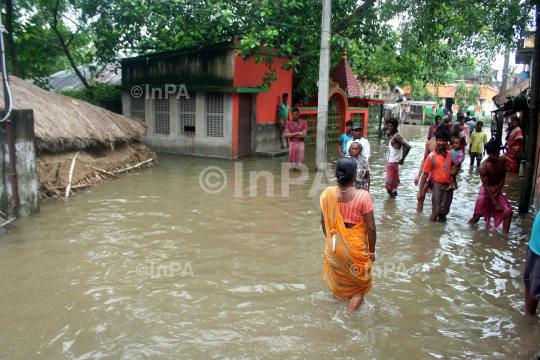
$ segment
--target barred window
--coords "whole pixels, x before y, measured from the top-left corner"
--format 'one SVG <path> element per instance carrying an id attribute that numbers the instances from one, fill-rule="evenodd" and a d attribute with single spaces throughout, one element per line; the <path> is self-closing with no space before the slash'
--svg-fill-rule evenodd
<path id="1" fill-rule="evenodd" d="M 195 136 L 196 114 L 196 92 L 188 92 L 189 99 L 183 95 L 179 99 L 179 133 L 184 135 Z"/>
<path id="2" fill-rule="evenodd" d="M 155 99 L 155 133 L 170 134 L 170 122 L 169 103 L 169 99 Z"/>
<path id="3" fill-rule="evenodd" d="M 145 121 L 145 96 L 141 96 L 137 98 L 136 97 L 132 97 L 132 101 L 131 114 L 132 117 L 136 117 L 143 121 Z"/>
<path id="4" fill-rule="evenodd" d="M 206 136 L 213 137 L 223 137 L 224 105 L 224 94 L 219 92 L 207 92 L 206 95 Z"/>

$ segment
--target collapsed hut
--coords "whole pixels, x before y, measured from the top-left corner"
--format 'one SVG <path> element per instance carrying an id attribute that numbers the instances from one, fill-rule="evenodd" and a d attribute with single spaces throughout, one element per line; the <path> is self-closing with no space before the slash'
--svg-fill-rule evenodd
<path id="1" fill-rule="evenodd" d="M 9 80 L 12 97 L 13 109 L 33 109 L 35 141 L 37 156 L 36 164 L 40 190 L 40 199 L 69 196 L 80 189 L 91 186 L 103 180 L 125 172 L 152 166 L 156 163 L 156 154 L 140 141 L 146 130 L 145 123 L 135 118 L 128 118 L 80 100 L 47 91 L 11 75 Z M 0 107 L 4 107 L 3 87 L 0 87 Z"/>

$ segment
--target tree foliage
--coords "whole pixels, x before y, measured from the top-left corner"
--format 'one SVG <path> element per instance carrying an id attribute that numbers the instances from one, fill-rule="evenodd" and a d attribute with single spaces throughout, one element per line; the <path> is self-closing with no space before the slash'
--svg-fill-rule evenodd
<path id="1" fill-rule="evenodd" d="M 458 105 L 458 111 L 462 112 L 465 111 L 468 107 L 467 102 L 468 104 L 468 89 L 465 83 L 461 81 L 457 83 L 456 89 L 454 97 L 455 104 Z"/>
<path id="2" fill-rule="evenodd" d="M 434 95 L 430 92 L 425 84 L 417 81 L 411 85 L 411 99 L 417 101 L 432 101 L 434 97 Z"/>
<path id="3" fill-rule="evenodd" d="M 455 101 L 459 108 L 459 112 L 465 112 L 469 107 L 477 105 L 481 94 L 480 85 L 474 84 L 468 89 L 466 85 L 463 81 L 458 81 L 454 97 Z"/>
<path id="4" fill-rule="evenodd" d="M 60 94 L 68 96 L 88 102 L 101 107 L 108 108 L 113 105 L 115 105 L 121 101 L 121 91 L 119 90 L 113 85 L 102 83 L 91 84 L 91 89 L 84 88 L 72 89 L 66 89 L 59 91 Z"/>
<path id="5" fill-rule="evenodd" d="M 322 4 L 320 0 L 166 0 L 15 0 L 13 22 L 17 56 L 23 77 L 42 76 L 66 67 L 94 63 L 104 64 L 121 57 L 235 40 L 242 40 L 239 56 L 266 63 L 268 70 L 261 85 L 269 87 L 276 78 L 276 68 L 283 67 L 293 70 L 293 88 L 294 100 L 312 96 L 317 89 Z M 404 0 L 400 1 L 386 0 L 342 0 L 333 2 L 332 15 L 332 66 L 341 59 L 343 48 L 348 47 L 348 60 L 361 81 L 393 85 L 434 83 L 443 84 L 465 75 L 476 68 L 486 69 L 484 65 L 503 47 L 515 48 L 518 38 L 525 35 L 531 20 L 531 5 L 523 0 Z M 290 61 L 275 62 L 258 51 L 260 46 L 275 48 L 279 55 L 289 57 Z"/>
<path id="6" fill-rule="evenodd" d="M 481 93 L 480 86 L 477 84 L 473 84 L 467 93 L 467 103 L 468 107 L 470 106 L 474 106 L 478 105 L 478 101 L 480 97 Z"/>

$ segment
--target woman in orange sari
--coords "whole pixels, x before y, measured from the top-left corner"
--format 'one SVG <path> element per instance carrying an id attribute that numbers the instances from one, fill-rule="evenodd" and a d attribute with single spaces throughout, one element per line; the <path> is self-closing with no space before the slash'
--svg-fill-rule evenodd
<path id="1" fill-rule="evenodd" d="M 322 211 L 321 218 L 322 230 L 326 237 L 326 246 L 324 252 L 325 261 L 323 271 L 323 279 L 336 298 L 342 301 L 349 300 L 347 308 L 347 314 L 352 314 L 361 304 L 365 295 L 370 289 L 373 283 L 372 264 L 375 260 L 376 229 L 371 198 L 367 191 L 355 189 L 353 185 L 356 178 L 356 161 L 350 158 L 340 158 L 337 164 L 336 171 L 338 186 L 327 188 L 321 195 L 320 202 Z"/>

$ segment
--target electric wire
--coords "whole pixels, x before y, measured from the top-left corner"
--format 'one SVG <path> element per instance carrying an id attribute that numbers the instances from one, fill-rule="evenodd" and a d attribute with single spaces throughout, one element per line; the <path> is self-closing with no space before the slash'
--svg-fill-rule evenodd
<path id="1" fill-rule="evenodd" d="M 8 104 L 3 104 L 6 108 L 6 113 L 3 119 L 0 120 L 0 122 L 6 121 L 10 114 L 12 109 L 12 98 L 7 77 L 5 61 L 4 39 L 3 32 L 6 31 L 3 25 L 2 20 L 2 16 L 0 16 L 0 43 L 2 74 L 4 82 L 4 88 L 6 92 L 8 99 Z M 3 213 L 7 220 L 7 197 L 6 174 L 6 166 L 5 149 L 4 136 L 4 132 L 0 127 L 0 145 L 2 152 L 2 164 L 3 195 Z M 2 12 L 2 7 L 0 1 L 0 15 Z"/>

